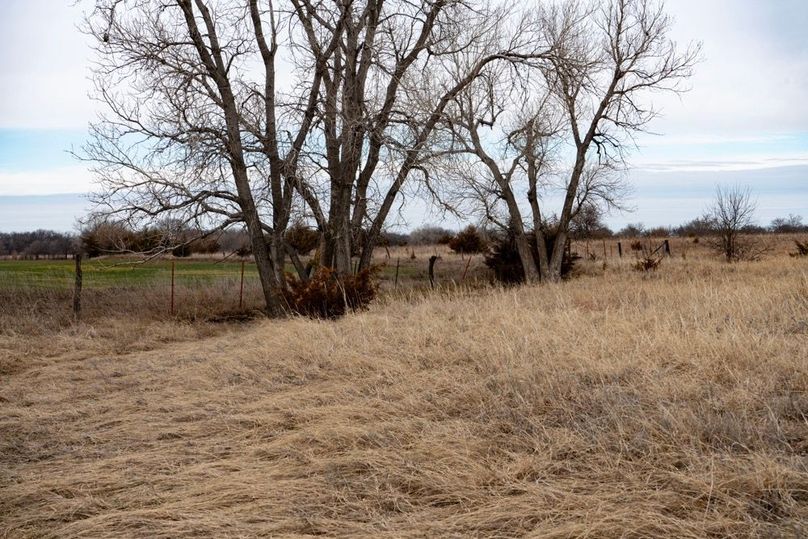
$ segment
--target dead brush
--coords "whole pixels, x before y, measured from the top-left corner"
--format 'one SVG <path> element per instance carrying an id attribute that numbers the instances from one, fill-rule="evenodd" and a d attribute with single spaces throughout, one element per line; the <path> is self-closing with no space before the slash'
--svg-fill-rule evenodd
<path id="1" fill-rule="evenodd" d="M 802 242 L 798 240 L 794 240 L 797 250 L 797 252 L 788 254 L 792 257 L 804 257 L 808 256 L 808 241 Z"/>
<path id="2" fill-rule="evenodd" d="M 632 267 L 636 271 L 646 272 L 651 271 L 656 271 L 661 264 L 662 258 L 653 256 L 644 256 L 637 260 Z"/>
<path id="3" fill-rule="evenodd" d="M 291 274 L 287 274 L 287 290 L 285 298 L 291 311 L 297 314 L 313 318 L 333 319 L 343 316 L 348 312 L 362 310 L 376 297 L 378 286 L 376 278 L 379 268 L 373 267 L 351 275 L 337 276 L 333 269 L 325 268 L 318 269 L 312 277 L 306 281 L 299 279 Z"/>

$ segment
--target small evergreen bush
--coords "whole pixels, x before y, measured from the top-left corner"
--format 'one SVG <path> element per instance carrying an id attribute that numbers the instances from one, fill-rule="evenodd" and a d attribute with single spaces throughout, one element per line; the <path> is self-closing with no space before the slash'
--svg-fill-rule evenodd
<path id="1" fill-rule="evenodd" d="M 504 284 L 517 284 L 525 281 L 525 274 L 517 248 L 514 233 L 510 231 L 499 236 L 493 241 L 490 252 L 485 258 L 485 263 L 494 273 L 496 280 Z M 579 255 L 565 248 L 561 268 L 561 277 L 565 279 L 571 276 L 576 261 L 580 259 Z M 536 265 L 539 266 L 539 257 L 534 234 L 530 232 L 527 236 Z M 556 236 L 547 234 L 545 240 L 548 254 L 548 258 L 551 256 Z"/>
<path id="2" fill-rule="evenodd" d="M 450 249 L 457 253 L 473 254 L 483 252 L 487 249 L 488 245 L 486 240 L 480 232 L 475 226 L 471 225 L 461 231 L 447 242 Z"/>

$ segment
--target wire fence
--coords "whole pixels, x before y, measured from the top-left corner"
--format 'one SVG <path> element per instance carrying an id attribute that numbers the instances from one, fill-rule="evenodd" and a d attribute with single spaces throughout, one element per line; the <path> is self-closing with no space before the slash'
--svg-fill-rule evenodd
<path id="1" fill-rule="evenodd" d="M 262 295 L 255 265 L 248 260 L 159 260 L 146 262 L 118 260 L 83 260 L 79 259 L 62 260 L 0 260 L 0 313 L 10 316 L 35 312 L 52 314 L 61 317 L 67 314 L 77 318 L 124 313 L 157 318 L 168 316 L 187 318 L 207 317 L 243 312 L 260 307 Z"/>
<path id="2" fill-rule="evenodd" d="M 30 320 L 32 325 L 50 320 L 66 323 L 79 319 L 88 320 L 119 315 L 158 319 L 171 317 L 190 320 L 240 317 L 263 307 L 263 295 L 254 260 L 229 256 L 222 258 L 167 258 L 148 261 L 120 258 L 83 259 L 78 266 L 73 258 L 49 259 L 0 259 L 0 323 L 7 327 L 16 324 L 19 318 Z M 383 290 L 430 289 L 484 284 L 492 280 L 482 254 L 464 255 L 451 252 L 443 246 L 393 248 L 383 251 L 374 263 L 380 268 L 376 275 Z M 657 251 L 670 255 L 672 248 L 669 242 L 596 240 L 591 242 L 580 242 L 572 247 L 582 258 L 600 261 L 636 258 L 638 250 Z"/>

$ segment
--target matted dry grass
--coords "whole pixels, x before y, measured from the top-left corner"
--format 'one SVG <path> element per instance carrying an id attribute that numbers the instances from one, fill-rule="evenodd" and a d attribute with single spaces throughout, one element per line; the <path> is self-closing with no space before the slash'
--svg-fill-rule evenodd
<path id="1" fill-rule="evenodd" d="M 335 322 L 294 320 L 258 322 L 195 342 L 170 343 L 149 352 L 83 347 L 77 337 L 72 351 L 36 361 L 0 381 L 0 535 L 7 537 L 240 537 L 265 536 L 464 537 L 802 537 L 808 535 L 808 270 L 805 261 L 780 257 L 763 263 L 727 265 L 705 260 L 667 260 L 658 273 L 644 276 L 617 265 L 559 286 L 466 292 L 385 300 L 366 312 Z"/>

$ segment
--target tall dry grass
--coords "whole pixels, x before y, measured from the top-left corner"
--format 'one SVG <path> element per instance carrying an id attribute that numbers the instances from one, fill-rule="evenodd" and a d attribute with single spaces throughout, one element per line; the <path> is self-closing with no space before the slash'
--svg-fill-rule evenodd
<path id="1" fill-rule="evenodd" d="M 150 351 L 102 350 L 57 355 L 0 378 L 0 535 L 7 537 L 238 537 L 267 536 L 460 537 L 805 537 L 808 526 L 808 264 L 782 255 L 763 263 L 726 265 L 710 259 L 669 258 L 656 273 L 631 272 L 629 260 L 586 264 L 582 278 L 556 286 L 398 293 L 363 312 L 332 323 L 299 319 L 257 322 L 196 342 L 171 343 Z"/>

